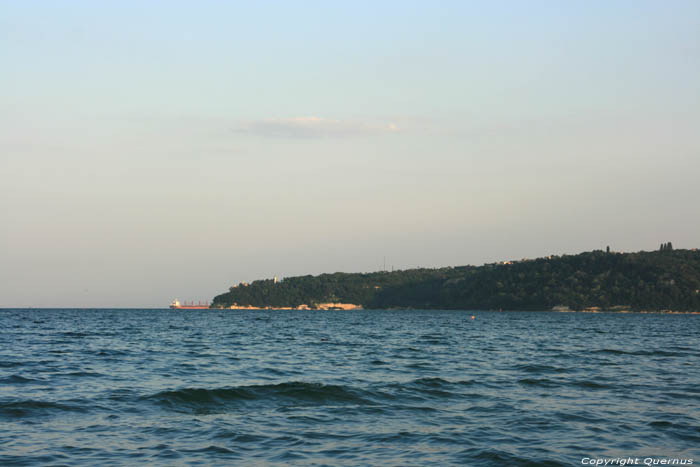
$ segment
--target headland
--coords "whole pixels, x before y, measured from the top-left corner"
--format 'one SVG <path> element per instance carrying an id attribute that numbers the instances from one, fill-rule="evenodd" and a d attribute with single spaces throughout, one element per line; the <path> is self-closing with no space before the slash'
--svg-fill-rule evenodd
<path id="1" fill-rule="evenodd" d="M 533 259 L 510 260 L 478 266 L 424 268 L 366 273 L 337 273 L 261 280 L 233 285 L 229 291 L 213 298 L 211 307 L 245 310 L 262 309 L 326 310 L 331 309 L 449 309 L 520 310 L 648 312 L 700 312 L 700 250 L 674 249 L 662 245 L 660 251 L 625 253 L 599 250 L 572 255 L 550 256 Z"/>

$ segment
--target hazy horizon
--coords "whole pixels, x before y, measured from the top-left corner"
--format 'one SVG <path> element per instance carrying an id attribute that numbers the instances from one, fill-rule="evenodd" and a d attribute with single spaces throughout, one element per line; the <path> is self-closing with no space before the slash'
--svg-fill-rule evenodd
<path id="1" fill-rule="evenodd" d="M 575 253 L 609 247 L 617 251 L 653 250 L 670 240 L 675 248 L 698 248 L 700 183 L 700 1 L 545 2 L 395 2 L 222 4 L 217 2 L 24 2 L 0 3 L 0 126 L 0 217 L 0 307 L 164 307 L 172 300 L 208 300 L 240 281 L 330 272 L 368 272 L 386 268 L 443 267 Z"/>
<path id="2" fill-rule="evenodd" d="M 532 260 L 554 256 L 575 255 L 592 251 L 604 251 L 606 248 L 596 248 L 590 251 L 566 252 L 528 257 L 511 257 L 498 259 L 478 264 L 466 264 L 437 265 L 423 266 L 419 265 L 400 268 L 388 263 L 384 264 L 384 258 L 381 259 L 381 263 L 374 269 L 347 271 L 349 270 L 327 271 L 314 272 L 312 275 L 340 273 L 367 273 L 384 271 L 389 272 L 396 272 L 404 270 L 424 268 L 431 269 L 439 269 L 445 267 L 474 266 L 481 266 L 506 261 Z M 48 309 L 59 308 L 84 308 L 89 309 L 93 308 L 156 309 L 168 308 L 171 302 L 146 305 L 133 304 L 125 306 L 101 305 L 69 305 L 58 306 L 46 304 L 40 305 L 0 306 L 0 309 L 27 308 Z M 286 278 L 307 275 L 311 273 L 300 272 L 295 274 L 285 276 L 267 275 L 246 279 L 224 286 L 209 297 L 180 299 L 177 295 L 170 300 L 177 300 L 183 304 L 197 304 L 210 303 L 214 296 L 227 292 L 229 287 L 238 285 L 242 282 L 249 283 L 256 281 L 276 278 L 281 281 Z M 611 248 L 612 253 L 634 253 L 656 251 L 653 249 L 645 249 L 633 251 L 625 250 L 616 250 Z M 694 251 L 697 247 L 681 248 L 674 246 L 673 250 L 689 249 Z"/>

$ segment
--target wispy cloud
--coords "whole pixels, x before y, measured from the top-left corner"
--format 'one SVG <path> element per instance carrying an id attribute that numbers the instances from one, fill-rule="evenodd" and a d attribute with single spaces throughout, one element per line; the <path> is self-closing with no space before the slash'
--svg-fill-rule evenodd
<path id="1" fill-rule="evenodd" d="M 311 138 L 328 137 L 342 137 L 375 134 L 398 132 L 400 128 L 395 123 L 389 122 L 380 123 L 330 119 L 313 116 L 308 117 L 278 118 L 244 122 L 239 125 L 233 130 L 237 132 L 255 134 L 268 137 L 307 137 Z"/>

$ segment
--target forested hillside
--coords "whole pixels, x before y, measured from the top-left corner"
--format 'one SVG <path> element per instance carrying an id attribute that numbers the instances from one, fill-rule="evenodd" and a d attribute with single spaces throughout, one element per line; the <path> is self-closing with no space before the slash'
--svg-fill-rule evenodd
<path id="1" fill-rule="evenodd" d="M 266 307 L 293 307 L 331 302 L 354 303 L 369 309 L 391 308 L 549 310 L 556 306 L 567 306 L 573 309 L 596 307 L 607 309 L 618 307 L 634 310 L 674 310 L 681 311 L 700 310 L 700 252 L 693 250 L 673 250 L 669 243 L 656 252 L 620 253 L 597 251 L 568 255 L 483 265 L 430 269 L 415 269 L 391 272 L 322 274 L 318 276 L 287 277 L 283 281 L 261 280 L 232 287 L 228 292 L 214 298 L 212 307 L 228 307 L 232 305 Z"/>

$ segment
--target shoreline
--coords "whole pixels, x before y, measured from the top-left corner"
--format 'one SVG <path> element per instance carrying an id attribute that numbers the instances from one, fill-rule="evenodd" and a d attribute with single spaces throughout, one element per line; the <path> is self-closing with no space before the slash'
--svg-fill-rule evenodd
<path id="1" fill-rule="evenodd" d="M 373 309 L 359 306 L 352 308 L 318 307 L 314 308 L 302 306 L 298 307 L 275 307 L 234 306 L 230 307 L 214 307 L 209 309 L 215 310 L 249 311 L 253 310 L 262 311 L 270 310 L 268 311 L 450 311 L 473 312 L 497 312 L 520 313 L 526 312 L 561 313 L 583 313 L 632 314 L 685 314 L 700 315 L 700 311 L 655 310 L 634 310 L 626 309 L 622 310 L 610 309 L 584 309 L 580 310 L 568 309 L 560 309 L 554 310 L 550 309 L 528 310 L 495 310 L 473 309 L 425 308 L 402 308 L 404 307 L 380 308 Z"/>
<path id="2" fill-rule="evenodd" d="M 170 311 L 195 311 L 206 310 L 211 311 L 215 310 L 222 311 L 228 310 L 233 311 L 447 311 L 476 313 L 477 312 L 499 312 L 499 310 L 475 309 L 422 308 L 405 308 L 401 307 L 391 308 L 378 308 L 374 309 L 361 307 L 341 309 L 320 307 L 316 308 L 268 307 L 239 306 L 237 307 L 218 307 L 190 309 L 183 308 L 179 309 L 174 309 L 162 307 L 0 307 L 0 311 L 22 311 L 65 310 L 88 311 L 106 310 L 119 311 L 132 311 L 136 310 L 149 311 L 165 310 Z M 539 310 L 501 310 L 500 312 L 516 313 L 530 312 L 543 313 L 565 313 L 620 314 L 660 314 L 683 315 L 700 315 L 700 311 L 654 310 L 613 310 L 607 309 L 593 310 L 589 309 L 577 310 L 551 310 L 541 309 Z"/>

